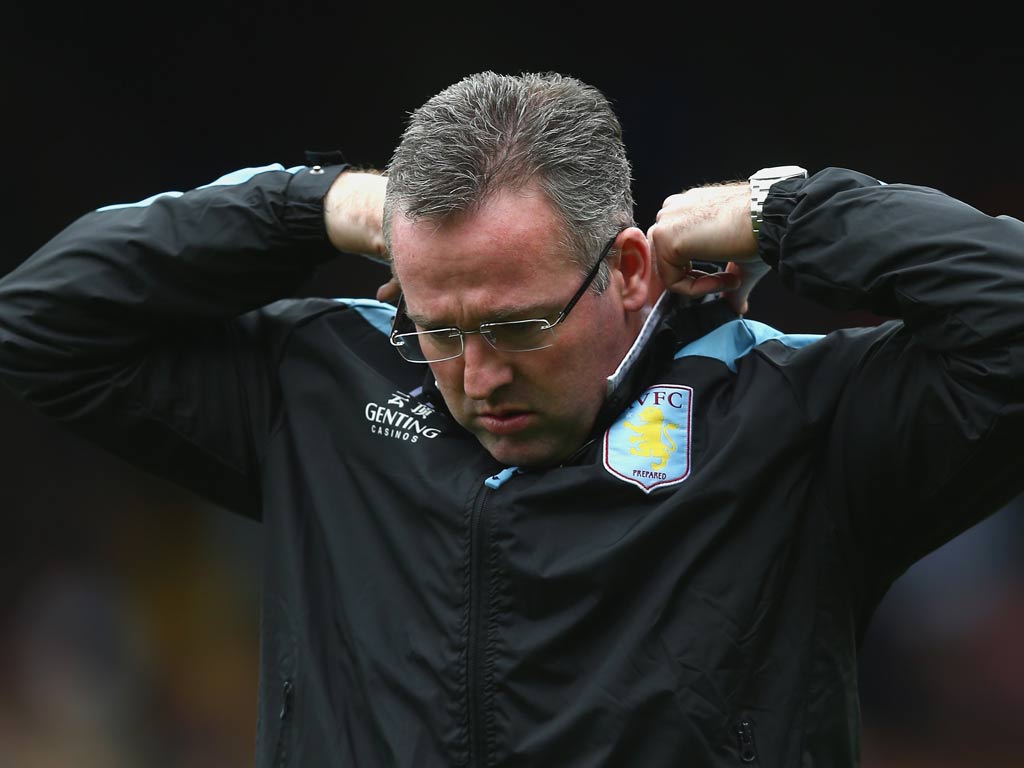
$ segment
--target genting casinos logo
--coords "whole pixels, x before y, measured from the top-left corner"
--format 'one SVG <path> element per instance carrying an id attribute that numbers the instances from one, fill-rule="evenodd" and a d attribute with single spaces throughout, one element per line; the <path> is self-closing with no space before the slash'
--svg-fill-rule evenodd
<path id="1" fill-rule="evenodd" d="M 428 404 L 417 402 L 404 392 L 395 391 L 384 405 L 372 402 L 365 403 L 364 416 L 369 423 L 371 433 L 384 437 L 405 442 L 416 443 L 421 437 L 429 439 L 436 438 L 441 430 L 426 423 L 426 419 L 434 413 L 434 409 Z"/>
<path id="2" fill-rule="evenodd" d="M 604 466 L 612 475 L 637 486 L 647 494 L 656 488 L 678 484 L 687 478 L 690 471 L 690 438 L 692 399 L 692 389 L 686 386 L 663 384 L 649 387 L 624 411 L 604 435 Z"/>

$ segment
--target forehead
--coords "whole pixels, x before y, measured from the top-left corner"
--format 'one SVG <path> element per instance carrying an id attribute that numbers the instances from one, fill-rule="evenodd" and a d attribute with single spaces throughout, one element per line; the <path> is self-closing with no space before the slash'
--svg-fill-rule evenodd
<path id="1" fill-rule="evenodd" d="M 506 190 L 493 194 L 479 209 L 442 221 L 411 221 L 399 216 L 392 220 L 392 256 L 409 311 L 413 316 L 456 322 L 516 314 L 528 308 L 555 307 L 569 298 L 580 273 L 570 260 L 562 221 L 547 198 L 538 191 L 529 189 L 518 191 Z"/>

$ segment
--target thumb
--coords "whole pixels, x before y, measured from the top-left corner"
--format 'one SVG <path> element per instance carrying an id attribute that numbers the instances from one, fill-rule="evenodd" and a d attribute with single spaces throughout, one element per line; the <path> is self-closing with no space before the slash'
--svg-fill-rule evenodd
<path id="1" fill-rule="evenodd" d="M 728 297 L 731 306 L 739 315 L 745 315 L 749 310 L 749 297 L 756 284 L 770 271 L 770 267 L 762 261 L 752 261 L 750 262 L 730 262 L 727 266 L 725 271 L 736 276 L 738 280 L 738 287 Z"/>
<path id="2" fill-rule="evenodd" d="M 395 303 L 401 294 L 401 289 L 396 277 L 392 278 L 377 288 L 376 297 L 378 301 Z"/>

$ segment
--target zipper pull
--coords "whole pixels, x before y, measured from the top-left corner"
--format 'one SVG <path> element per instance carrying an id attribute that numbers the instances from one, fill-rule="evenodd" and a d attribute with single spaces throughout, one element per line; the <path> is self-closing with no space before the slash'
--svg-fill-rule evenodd
<path id="1" fill-rule="evenodd" d="M 736 731 L 739 744 L 740 758 L 745 763 L 752 763 L 757 760 L 757 755 L 752 721 L 745 719 L 738 723 Z"/>
<path id="2" fill-rule="evenodd" d="M 285 679 L 282 688 L 282 703 L 279 715 L 280 724 L 277 745 L 273 764 L 275 768 L 284 768 L 288 765 L 290 758 L 291 724 L 293 708 L 294 685 L 290 679 Z"/>
<path id="3" fill-rule="evenodd" d="M 489 477 L 484 481 L 484 485 L 490 489 L 495 490 L 499 488 L 513 476 L 522 471 L 517 467 L 508 467 L 501 470 L 497 473 Z"/>
<path id="4" fill-rule="evenodd" d="M 293 688 L 292 680 L 285 680 L 282 687 L 282 704 L 279 716 L 280 721 L 285 721 L 289 719 L 291 715 Z"/>

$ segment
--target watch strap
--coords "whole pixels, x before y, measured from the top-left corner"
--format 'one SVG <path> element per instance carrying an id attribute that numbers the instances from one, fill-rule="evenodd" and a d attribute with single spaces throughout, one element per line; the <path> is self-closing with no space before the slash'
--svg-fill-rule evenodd
<path id="1" fill-rule="evenodd" d="M 770 189 L 776 182 L 786 179 L 798 177 L 807 178 L 807 172 L 804 168 L 792 165 L 763 168 L 749 177 L 751 192 L 751 202 L 750 207 L 752 228 L 756 238 L 759 233 L 760 227 L 763 222 L 763 208 Z"/>

